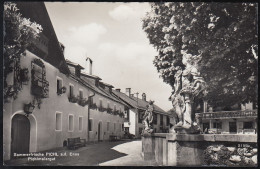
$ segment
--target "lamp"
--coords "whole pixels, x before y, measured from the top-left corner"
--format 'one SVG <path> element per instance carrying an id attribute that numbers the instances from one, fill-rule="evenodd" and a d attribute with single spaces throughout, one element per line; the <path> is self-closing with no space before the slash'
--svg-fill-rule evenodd
<path id="1" fill-rule="evenodd" d="M 32 105 L 31 101 L 29 104 L 25 104 L 24 107 L 24 111 L 27 115 L 27 117 L 30 113 L 31 115 L 35 107 L 33 103 Z"/>

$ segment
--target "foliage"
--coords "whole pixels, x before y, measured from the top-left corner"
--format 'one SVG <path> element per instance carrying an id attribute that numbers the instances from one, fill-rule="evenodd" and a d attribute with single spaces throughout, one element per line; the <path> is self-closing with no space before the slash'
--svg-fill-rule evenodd
<path id="1" fill-rule="evenodd" d="M 204 161 L 206 165 L 220 166 L 237 167 L 244 167 L 248 166 L 253 167 L 257 165 L 252 161 L 251 157 L 256 154 L 252 153 L 252 156 L 248 158 L 244 156 L 244 150 L 242 154 L 237 151 L 240 149 L 235 147 L 237 146 L 233 146 L 229 148 L 234 148 L 234 151 L 227 150 L 229 149 L 223 145 L 211 145 L 206 148 L 203 153 L 204 153 Z M 236 161 L 232 160 L 234 161 L 231 160 L 232 156 L 236 156 L 238 158 Z M 252 149 L 252 147 L 248 147 L 250 148 L 245 148 L 248 149 Z"/>
<path id="2" fill-rule="evenodd" d="M 78 98 L 78 104 L 83 107 L 87 105 L 89 102 L 86 98 L 80 98 L 80 96 L 76 97 Z"/>
<path id="3" fill-rule="evenodd" d="M 200 2 L 184 3 L 172 3 L 151 3 L 151 10 L 143 20 L 143 29 L 146 33 L 151 44 L 157 49 L 158 53 L 154 60 L 154 64 L 164 81 L 173 87 L 175 82 L 174 76 L 179 69 L 183 70 L 187 67 L 183 62 L 188 62 L 197 64 L 199 72 L 206 82 L 206 92 L 204 96 L 198 96 L 208 99 L 211 106 L 230 106 L 236 103 L 257 102 L 257 73 L 258 51 L 258 44 L 256 12 L 257 5 L 252 3 L 204 3 Z M 184 56 L 189 59 L 184 61 Z"/>
<path id="4" fill-rule="evenodd" d="M 107 108 L 107 112 L 108 114 L 112 114 L 112 109 L 111 108 Z"/>
<path id="5" fill-rule="evenodd" d="M 75 96 L 69 96 L 68 98 L 69 102 L 76 103 L 79 101 L 79 98 Z"/>
<path id="6" fill-rule="evenodd" d="M 4 14 L 3 12 L 4 21 L 3 19 L 4 25 L 4 45 L 3 49 L 4 53 L 4 95 L 5 100 L 11 97 L 12 97 L 16 96 L 20 89 L 11 84 L 8 84 L 7 79 L 8 73 L 9 75 L 12 71 L 13 73 L 14 66 L 14 62 L 16 62 L 16 66 L 20 63 L 20 59 L 21 55 L 25 55 L 25 51 L 28 46 L 29 46 L 31 42 L 31 38 L 36 38 L 41 31 L 42 33 L 42 27 L 38 24 L 34 22 L 31 22 L 30 19 L 24 18 L 18 11 L 19 9 L 17 8 L 15 3 L 9 2 L 5 2 L 4 5 Z"/>
<path id="7" fill-rule="evenodd" d="M 97 103 L 90 103 L 89 106 L 89 108 L 93 110 L 97 110 L 98 108 L 96 104 Z"/>

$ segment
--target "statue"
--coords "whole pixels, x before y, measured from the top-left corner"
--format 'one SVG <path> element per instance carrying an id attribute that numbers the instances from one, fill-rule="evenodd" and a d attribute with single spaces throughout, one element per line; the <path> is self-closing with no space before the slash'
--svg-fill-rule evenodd
<path id="1" fill-rule="evenodd" d="M 144 129 L 142 133 L 143 134 L 148 133 L 146 134 L 151 134 L 153 131 L 152 125 L 153 121 L 153 112 L 154 108 L 153 105 L 154 101 L 149 101 L 149 104 L 147 106 L 147 110 L 146 110 L 144 115 L 143 117 L 143 121 Z"/>
<path id="2" fill-rule="evenodd" d="M 193 61 L 197 59 L 195 59 L 191 58 L 189 54 L 184 54 L 183 61 L 182 61 L 185 66 L 185 69 L 178 67 L 174 77 L 175 81 L 172 94 L 169 99 L 172 101 L 172 104 L 175 109 L 178 119 L 178 123 L 173 126 L 174 127 L 169 130 L 172 132 L 176 132 L 176 131 L 180 132 L 189 133 L 199 133 L 199 127 L 196 122 L 193 122 L 192 117 L 192 105 L 194 97 L 198 96 L 202 91 L 203 90 L 204 82 L 203 78 L 200 75 L 197 68 L 197 63 Z"/>

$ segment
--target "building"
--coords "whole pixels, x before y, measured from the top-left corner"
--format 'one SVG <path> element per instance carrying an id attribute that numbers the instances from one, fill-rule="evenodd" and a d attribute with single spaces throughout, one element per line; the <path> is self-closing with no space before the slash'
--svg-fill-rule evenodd
<path id="1" fill-rule="evenodd" d="M 142 95 L 142 99 L 140 99 L 134 96 L 135 95 L 131 93 L 131 88 L 126 88 L 126 92 L 124 93 L 121 92 L 120 89 L 113 90 L 113 93 L 122 101 L 129 106 L 127 106 L 127 107 L 124 125 L 124 128 L 125 132 L 129 132 L 131 134 L 135 135 L 135 137 L 140 138 L 142 133 L 143 127 L 142 121 L 144 113 L 147 108 L 146 106 L 150 103 L 146 100 L 146 95 L 144 92 Z M 170 117 L 171 115 L 167 113 L 159 107 L 158 106 L 154 104 L 154 113 L 153 111 L 154 125 L 153 123 L 154 132 L 163 133 L 161 132 L 166 132 L 169 130 L 170 124 Z"/>
<path id="2" fill-rule="evenodd" d="M 59 147 L 66 146 L 66 139 L 73 137 L 77 137 L 84 138 L 88 141 L 97 141 L 108 140 L 110 135 L 123 136 L 124 113 L 126 104 L 121 101 L 111 93 L 113 86 L 102 82 L 100 78 L 91 74 L 82 73 L 83 67 L 65 59 L 63 53 L 65 49 L 63 45 L 58 41 L 50 19 L 45 6 L 43 2 L 17 2 L 17 6 L 23 17 L 30 18 L 30 20 L 39 24 L 43 27 L 43 31 L 38 39 L 32 39 L 32 46 L 26 50 L 25 56 L 21 56 L 19 61 L 15 62 L 14 71 L 8 75 L 7 79 L 8 85 L 18 85 L 21 89 L 16 98 L 10 98 L 3 104 L 3 143 L 4 161 L 14 157 L 14 153 L 24 153 L 44 151 Z"/>
<path id="3" fill-rule="evenodd" d="M 235 134 L 233 133 L 242 134 L 256 134 L 257 132 L 257 120 L 258 122 L 257 115 L 257 108 L 255 104 L 251 103 L 239 105 L 239 104 L 235 105 L 228 110 L 229 111 L 224 111 L 218 108 L 217 107 L 215 111 L 214 112 L 212 107 L 207 108 L 207 102 L 204 102 L 204 106 L 200 106 L 204 109 L 202 113 L 196 113 L 195 115 L 199 122 L 200 127 L 204 133 L 205 132 L 211 133 L 226 134 Z"/>

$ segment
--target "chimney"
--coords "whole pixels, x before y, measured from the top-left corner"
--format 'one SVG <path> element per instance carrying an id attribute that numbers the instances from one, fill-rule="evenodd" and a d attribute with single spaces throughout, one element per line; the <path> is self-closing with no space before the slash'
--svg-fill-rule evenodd
<path id="1" fill-rule="evenodd" d="M 92 67 L 93 61 L 88 57 L 86 57 L 86 61 L 85 72 L 89 74 L 90 75 L 92 75 Z M 87 67 L 89 67 L 89 69 L 87 72 Z"/>
<path id="2" fill-rule="evenodd" d="M 89 74 L 92 75 L 92 63 L 93 63 L 91 59 L 89 59 L 90 63 L 89 64 Z"/>
<path id="3" fill-rule="evenodd" d="M 144 92 L 142 95 L 142 100 L 146 101 L 146 94 Z"/>
<path id="4" fill-rule="evenodd" d="M 130 98 L 131 94 L 131 88 L 126 88 L 126 96 L 127 94 Z"/>
<path id="5" fill-rule="evenodd" d="M 118 88 L 116 90 L 117 92 L 121 92 L 119 91 L 122 89 Z"/>

